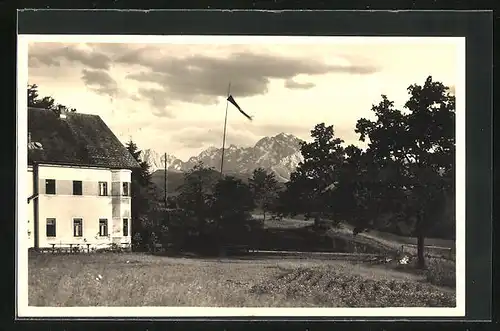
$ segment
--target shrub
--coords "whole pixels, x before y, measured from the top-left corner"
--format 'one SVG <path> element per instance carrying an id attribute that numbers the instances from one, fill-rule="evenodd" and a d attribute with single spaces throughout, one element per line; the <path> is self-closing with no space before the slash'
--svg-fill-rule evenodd
<path id="1" fill-rule="evenodd" d="M 139 250 L 142 246 L 143 245 L 143 241 L 142 236 L 140 232 L 136 232 L 133 236 L 132 241 L 133 242 L 132 246 L 134 250 L 135 251 Z"/>
<path id="2" fill-rule="evenodd" d="M 454 288 L 456 287 L 456 266 L 454 262 L 449 260 L 434 258 L 430 258 L 428 261 L 428 265 L 427 269 L 425 273 L 427 281 L 434 285 L 443 286 Z"/>

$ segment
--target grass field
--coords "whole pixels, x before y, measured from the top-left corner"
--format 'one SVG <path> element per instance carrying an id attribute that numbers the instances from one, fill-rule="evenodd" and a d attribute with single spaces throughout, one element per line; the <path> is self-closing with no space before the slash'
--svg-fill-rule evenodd
<path id="1" fill-rule="evenodd" d="M 374 307 L 389 306 L 436 307 L 440 306 L 451 307 L 455 305 L 455 292 L 453 288 L 430 284 L 426 275 L 399 271 L 386 266 L 361 264 L 347 261 L 283 260 L 203 259 L 175 258 L 133 253 L 103 253 L 71 255 L 31 254 L 29 260 L 29 305 L 34 306 L 200 306 L 223 307 Z"/>

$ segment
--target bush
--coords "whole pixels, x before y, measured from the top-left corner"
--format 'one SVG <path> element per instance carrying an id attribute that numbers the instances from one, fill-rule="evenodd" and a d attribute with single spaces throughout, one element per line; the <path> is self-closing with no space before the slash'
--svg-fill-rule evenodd
<path id="1" fill-rule="evenodd" d="M 132 241 L 133 242 L 132 247 L 134 251 L 139 251 L 142 246 L 143 246 L 143 241 L 142 236 L 140 232 L 136 232 L 133 236 Z"/>
<path id="2" fill-rule="evenodd" d="M 454 288 L 456 287 L 456 266 L 454 262 L 449 260 L 434 258 L 430 258 L 428 261 L 428 266 L 425 272 L 426 277 L 427 281 L 434 285 L 443 286 Z"/>

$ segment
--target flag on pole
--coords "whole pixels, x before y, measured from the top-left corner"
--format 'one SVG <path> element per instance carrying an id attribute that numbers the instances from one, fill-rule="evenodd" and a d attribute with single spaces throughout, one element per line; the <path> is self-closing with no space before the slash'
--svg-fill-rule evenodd
<path id="1" fill-rule="evenodd" d="M 237 104 L 232 95 L 229 95 L 229 97 L 227 99 L 230 103 L 234 105 L 245 117 L 251 121 L 252 119 L 252 117 L 245 113 L 238 104 Z"/>

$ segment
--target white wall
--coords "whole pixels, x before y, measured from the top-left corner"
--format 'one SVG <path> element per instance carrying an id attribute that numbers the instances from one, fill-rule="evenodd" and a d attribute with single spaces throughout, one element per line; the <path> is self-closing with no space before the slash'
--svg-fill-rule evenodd
<path id="1" fill-rule="evenodd" d="M 113 170 L 111 171 L 112 175 L 112 181 L 126 182 L 130 182 L 131 180 L 131 176 L 132 170 L 122 169 L 120 170 Z"/>
<path id="2" fill-rule="evenodd" d="M 45 179 L 69 180 L 94 181 L 96 182 L 101 181 L 106 181 L 111 182 L 111 170 L 104 168 L 89 168 L 77 167 L 61 166 L 43 165 L 39 165 L 39 177 Z"/>
<path id="3" fill-rule="evenodd" d="M 33 205 L 34 201 L 32 200 L 31 200 L 28 205 L 27 220 L 28 224 L 27 228 L 28 228 L 27 238 L 29 247 L 33 247 L 34 245 L 34 212 Z M 33 171 L 32 167 L 28 167 L 27 174 L 27 190 L 26 192 L 28 197 L 31 197 L 33 194 Z M 18 220 L 21 221 L 25 221 L 23 220 Z"/>
<path id="4" fill-rule="evenodd" d="M 131 170 L 115 171 L 108 169 L 70 167 L 66 166 L 59 166 L 39 165 L 39 172 L 40 193 L 39 200 L 39 247 L 51 247 L 52 242 L 57 245 L 82 244 L 85 248 L 87 242 L 94 247 L 105 246 L 111 243 L 113 237 L 118 237 L 122 235 L 122 218 L 112 218 L 112 200 L 117 198 L 111 197 L 111 185 L 116 173 L 119 180 L 131 182 Z M 130 197 L 122 197 L 118 199 L 119 203 L 120 214 L 126 217 L 130 215 Z M 46 218 L 56 218 L 56 237 L 46 237 Z M 73 218 L 83 218 L 83 237 L 73 237 Z M 45 194 L 45 179 L 56 179 L 56 195 Z M 108 237 L 99 237 L 99 218 L 104 218 L 108 220 Z M 72 180 L 82 181 L 83 189 L 83 195 L 73 195 Z M 98 181 L 104 181 L 108 183 L 108 196 L 98 196 Z M 120 239 L 121 242 L 130 242 L 130 230 L 129 236 Z M 32 203 L 27 206 L 33 210 Z M 132 222 L 129 218 L 129 230 Z M 113 229 L 120 229 L 115 234 Z M 32 177 L 29 183 L 32 185 Z"/>

